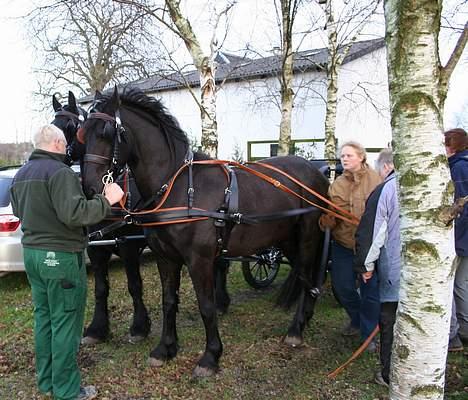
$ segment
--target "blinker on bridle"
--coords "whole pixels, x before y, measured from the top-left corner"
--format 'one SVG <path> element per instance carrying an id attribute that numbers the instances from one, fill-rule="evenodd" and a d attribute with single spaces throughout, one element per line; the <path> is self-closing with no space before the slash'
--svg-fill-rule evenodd
<path id="1" fill-rule="evenodd" d="M 73 124 L 73 129 L 76 129 L 76 132 L 80 130 L 85 120 L 85 117 L 78 108 L 79 115 L 72 112 L 61 109 L 63 110 L 56 111 L 54 115 L 56 117 L 64 117 L 68 118 L 66 129 L 68 129 L 68 125 L 72 122 Z M 72 158 L 73 146 L 74 142 L 72 141 L 71 143 L 67 143 L 66 150 L 66 156 L 70 163 L 72 163 Z M 82 142 L 77 138 L 80 143 Z"/>
<path id="2" fill-rule="evenodd" d="M 106 122 L 104 129 L 104 131 L 108 122 L 115 126 L 115 133 L 113 143 L 113 154 L 112 159 L 108 157 L 89 153 L 86 153 L 84 157 L 84 162 L 92 163 L 109 166 L 106 174 L 102 178 L 103 185 L 105 186 L 114 182 L 114 171 L 116 177 L 120 169 L 119 158 L 120 154 L 119 147 L 122 141 L 122 134 L 126 131 L 121 122 L 120 113 L 119 109 L 117 109 L 114 117 L 108 114 L 96 111 L 92 111 L 88 116 L 88 119 L 97 119 Z"/>

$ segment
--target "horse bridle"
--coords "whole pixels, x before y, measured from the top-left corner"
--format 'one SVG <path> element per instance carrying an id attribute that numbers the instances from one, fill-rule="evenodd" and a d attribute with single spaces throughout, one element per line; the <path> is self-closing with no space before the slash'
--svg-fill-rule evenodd
<path id="1" fill-rule="evenodd" d="M 114 182 L 114 177 L 117 177 L 124 168 L 126 164 L 125 162 L 121 162 L 120 157 L 120 148 L 125 130 L 121 121 L 119 108 L 115 112 L 115 117 L 105 113 L 97 111 L 91 111 L 88 116 L 88 119 L 97 119 L 105 122 L 104 130 L 106 129 L 106 125 L 110 123 L 114 125 L 115 133 L 113 136 L 113 143 L 112 158 L 100 155 L 90 153 L 86 153 L 83 160 L 84 163 L 92 163 L 109 166 L 107 172 L 102 178 L 102 182 L 104 186 Z"/>
<path id="2" fill-rule="evenodd" d="M 56 119 L 56 117 L 64 117 L 68 118 L 66 129 L 68 129 L 69 123 L 72 122 L 73 124 L 74 133 L 76 136 L 76 131 L 81 128 L 85 120 L 85 115 L 82 114 L 78 108 L 79 115 L 69 111 L 63 110 L 56 111 L 54 115 Z M 72 155 L 76 138 L 69 144 L 67 140 L 66 151 L 66 162 L 70 164 L 73 162 Z"/>

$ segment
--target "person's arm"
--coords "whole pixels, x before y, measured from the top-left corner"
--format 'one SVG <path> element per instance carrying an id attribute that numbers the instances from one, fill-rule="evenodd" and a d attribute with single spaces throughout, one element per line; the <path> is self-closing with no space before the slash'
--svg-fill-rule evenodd
<path id="1" fill-rule="evenodd" d="M 99 194 L 94 196 L 93 199 L 88 200 L 84 194 L 79 180 L 75 173 L 69 168 L 62 168 L 53 175 L 49 180 L 49 191 L 52 203 L 57 215 L 58 219 L 68 226 L 88 226 L 99 222 L 111 213 L 111 207 L 109 202 L 104 196 Z"/>
<path id="2" fill-rule="evenodd" d="M 382 191 L 378 204 L 374 226 L 373 240 L 366 257 L 364 261 L 364 264 L 366 271 L 375 271 L 375 264 L 380 255 L 381 249 L 384 245 L 388 236 L 388 227 L 389 215 L 393 207 L 391 194 L 389 190 L 391 185 L 386 185 Z"/>
<path id="3" fill-rule="evenodd" d="M 377 187 L 375 191 L 369 196 L 364 213 L 361 218 L 360 223 L 356 231 L 355 238 L 355 256 L 353 262 L 353 267 L 356 272 L 361 274 L 364 280 L 370 279 L 375 269 L 375 263 L 380 255 L 380 248 L 384 245 L 387 234 L 387 223 L 388 219 L 387 214 L 387 202 L 385 186 L 383 184 L 381 187 Z"/>
<path id="4" fill-rule="evenodd" d="M 339 179 L 343 179 L 339 177 L 336 181 L 332 183 L 329 189 L 328 193 L 330 201 L 339 207 L 349 210 L 349 203 L 345 199 L 341 186 L 338 184 L 340 183 Z M 324 231 L 328 228 L 333 230 L 340 221 L 332 215 L 327 213 L 323 213 L 319 220 L 319 226 L 322 231 Z"/>

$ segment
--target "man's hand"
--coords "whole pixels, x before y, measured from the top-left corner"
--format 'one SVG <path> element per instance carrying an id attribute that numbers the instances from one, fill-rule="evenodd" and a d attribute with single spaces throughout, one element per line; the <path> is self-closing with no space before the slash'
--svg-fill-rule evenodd
<path id="1" fill-rule="evenodd" d="M 368 283 L 366 282 L 371 279 L 373 275 L 373 271 L 368 271 L 366 272 L 361 274 L 362 278 L 364 282 L 364 283 Z"/>
<path id="2" fill-rule="evenodd" d="M 106 185 L 104 189 L 104 195 L 106 199 L 107 199 L 111 206 L 120 201 L 123 197 L 124 193 L 120 186 L 119 185 L 115 183 L 111 183 L 111 184 Z"/>

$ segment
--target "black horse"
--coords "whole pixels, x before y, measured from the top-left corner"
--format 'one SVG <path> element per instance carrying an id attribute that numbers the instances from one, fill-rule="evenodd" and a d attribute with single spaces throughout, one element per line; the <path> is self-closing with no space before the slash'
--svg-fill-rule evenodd
<path id="1" fill-rule="evenodd" d="M 229 186 L 226 191 L 228 171 L 197 153 L 192 160 L 187 138 L 175 119 L 169 114 L 158 100 L 146 96 L 138 90 L 125 88 L 120 95 L 116 88 L 112 95 L 106 96 L 96 93 L 92 109 L 83 129 L 86 151 L 83 174 L 83 185 L 88 197 L 102 190 L 102 178 L 120 165 L 128 163 L 135 177 L 136 183 L 145 203 L 151 211 L 133 216 L 141 222 L 156 221 L 165 225 L 144 228 L 149 245 L 155 252 L 163 290 L 163 323 L 161 341 L 150 353 L 150 365 L 159 366 L 176 356 L 178 348 L 176 321 L 181 267 L 185 264 L 189 271 L 206 331 L 206 348 L 193 372 L 193 376 L 209 376 L 217 371 L 223 346 L 218 331 L 215 298 L 214 262 L 222 246 L 227 256 L 249 255 L 273 245 L 281 249 L 292 265 L 291 271 L 282 288 L 279 301 L 285 306 L 297 302 L 297 308 L 285 338 L 286 343 L 294 346 L 302 343 L 304 329 L 313 314 L 317 290 L 322 284 L 318 268 L 324 236 L 318 226 L 319 211 L 297 214 L 290 210 L 305 210 L 308 206 L 307 201 L 274 187 L 283 184 L 290 187 L 304 198 L 320 201 L 281 173 L 269 171 L 265 166 L 255 165 L 250 168 L 270 175 L 273 179 L 268 182 L 240 168 L 233 168 Z M 264 160 L 265 165 L 284 171 L 325 197 L 329 181 L 314 167 L 301 157 L 289 156 Z M 259 210 L 265 216 L 286 211 L 290 212 L 287 217 L 260 222 Z M 219 234 L 219 227 L 231 227 L 224 236 Z M 253 222 L 246 224 L 236 224 L 242 221 Z"/>
<path id="2" fill-rule="evenodd" d="M 108 269 L 110 259 L 113 253 L 120 256 L 125 266 L 129 292 L 132 297 L 134 310 L 133 321 L 130 327 L 130 342 L 136 342 L 148 336 L 151 326 L 151 322 L 146 308 L 143 301 L 143 290 L 140 272 L 140 254 L 147 244 L 143 236 L 142 228 L 132 225 L 126 225 L 105 235 L 102 240 L 117 240 L 117 245 L 95 246 L 88 246 L 87 251 L 95 278 L 95 302 L 94 315 L 91 323 L 85 330 L 82 344 L 92 344 L 106 340 L 109 334 L 109 319 L 108 302 L 109 290 Z M 67 152 L 66 161 L 70 164 L 74 162 L 80 162 L 81 166 L 86 147 L 76 140 L 76 133 L 87 117 L 86 111 L 77 105 L 76 99 L 73 93 L 69 91 L 68 104 L 63 106 L 53 95 L 53 107 L 55 111 L 55 117 L 52 123 L 64 131 L 67 142 Z M 128 183 L 133 201 L 137 201 L 139 195 L 132 179 Z M 106 221 L 102 223 L 88 228 L 90 233 L 103 229 L 113 221 Z M 142 238 L 123 241 L 118 239 L 132 237 L 140 237 Z"/>

